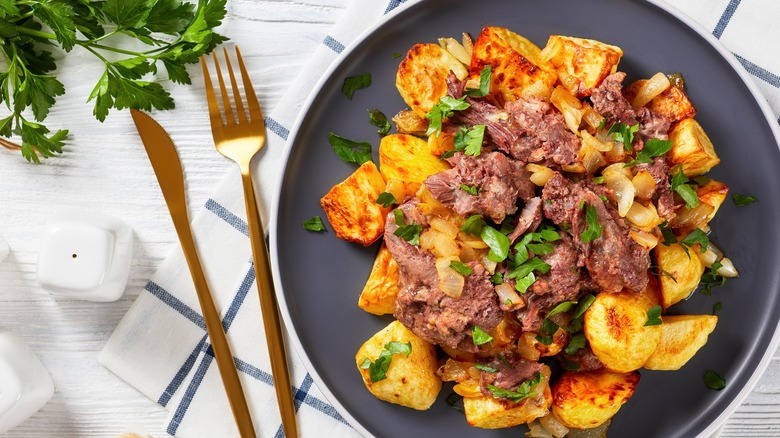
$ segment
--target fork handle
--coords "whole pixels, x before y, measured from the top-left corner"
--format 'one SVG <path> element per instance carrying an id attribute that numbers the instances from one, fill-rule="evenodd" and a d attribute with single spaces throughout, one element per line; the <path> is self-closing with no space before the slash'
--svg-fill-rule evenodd
<path id="1" fill-rule="evenodd" d="M 247 215 L 247 219 L 257 285 L 260 301 L 263 323 L 265 331 L 277 399 L 280 410 L 284 432 L 286 438 L 298 438 L 298 433 L 296 421 L 295 407 L 285 345 L 284 333 L 270 267 L 268 251 L 265 239 L 265 234 L 257 203 L 252 179 L 248 169 L 242 169 L 242 179 Z"/>

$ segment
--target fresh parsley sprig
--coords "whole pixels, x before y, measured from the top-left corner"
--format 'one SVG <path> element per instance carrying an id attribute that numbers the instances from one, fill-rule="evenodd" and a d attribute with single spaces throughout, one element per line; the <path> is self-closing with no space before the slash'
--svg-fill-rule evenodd
<path id="1" fill-rule="evenodd" d="M 185 65 L 197 62 L 199 58 L 227 39 L 213 31 L 224 19 L 226 0 L 201 0 L 196 4 L 173 0 L 107 0 L 98 2 L 82 0 L 34 0 L 20 1 L 0 0 L 0 51 L 3 55 L 6 69 L 0 72 L 0 101 L 11 111 L 11 115 L 0 119 L 0 137 L 21 136 L 21 153 L 29 161 L 35 162 L 61 153 L 69 130 L 61 129 L 52 132 L 42 123 L 59 96 L 65 93 L 65 88 L 54 74 L 58 66 L 53 50 L 60 48 L 68 53 L 78 46 L 102 61 L 106 69 L 86 100 L 94 103 L 93 113 L 98 120 L 104 121 L 111 109 L 135 108 L 145 110 L 174 108 L 174 100 L 159 83 L 143 79 L 148 75 L 157 75 L 159 63 L 165 70 L 170 81 L 181 84 L 191 84 Z M 122 48 L 127 40 L 139 42 L 146 48 L 133 50 Z M 35 120 L 30 120 L 23 114 L 30 109 Z"/>
<path id="2" fill-rule="evenodd" d="M 398 354 L 402 354 L 407 357 L 411 354 L 412 350 L 411 342 L 404 343 L 396 341 L 389 341 L 383 348 L 376 360 L 372 361 L 368 358 L 364 359 L 360 366 L 361 369 L 368 369 L 370 378 L 373 383 L 386 379 L 386 375 L 392 362 L 393 355 Z"/>

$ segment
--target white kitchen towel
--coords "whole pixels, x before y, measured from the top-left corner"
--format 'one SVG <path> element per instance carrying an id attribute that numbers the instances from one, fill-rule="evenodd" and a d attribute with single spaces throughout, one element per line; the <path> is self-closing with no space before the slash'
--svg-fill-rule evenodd
<path id="1" fill-rule="evenodd" d="M 231 437 L 237 435 L 219 377 L 185 260 L 178 246 L 161 266 L 110 338 L 99 358 L 104 365 L 123 379 L 169 410 L 167 433 L 183 437 Z M 283 436 L 265 346 L 258 301 L 256 292 L 242 194 L 237 170 L 231 170 L 193 221 L 198 246 L 203 249 L 200 253 L 218 308 L 223 309 L 223 324 L 229 333 L 242 380 L 254 413 L 259 437 Z M 773 21 L 780 17 L 780 3 L 775 0 L 670 0 L 671 4 L 684 12 L 719 39 L 745 68 L 771 105 L 776 117 L 780 115 L 780 28 Z M 266 120 L 269 131 L 269 144 L 259 165 L 261 200 L 271 200 L 288 135 L 311 89 L 331 63 L 359 34 L 404 2 L 399 0 L 355 0 L 345 12 L 301 74 Z M 301 436 L 349 437 L 358 435 L 325 399 L 296 355 L 295 349 L 290 349 Z"/>

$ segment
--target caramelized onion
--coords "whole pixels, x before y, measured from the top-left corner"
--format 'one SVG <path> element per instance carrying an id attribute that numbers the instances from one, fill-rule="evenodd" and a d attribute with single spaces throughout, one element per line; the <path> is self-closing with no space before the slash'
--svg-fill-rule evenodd
<path id="1" fill-rule="evenodd" d="M 634 230 L 630 230 L 629 235 L 633 240 L 646 249 L 649 250 L 658 245 L 659 239 L 652 234 L 642 231 Z"/>
<path id="2" fill-rule="evenodd" d="M 521 298 L 517 293 L 512 285 L 508 283 L 503 283 L 495 286 L 495 291 L 498 296 L 501 303 L 511 302 L 514 309 L 519 309 L 524 307 L 524 303 Z"/>
<path id="3" fill-rule="evenodd" d="M 667 76 L 663 72 L 658 72 L 653 77 L 646 81 L 642 82 L 638 89 L 635 97 L 632 102 L 632 106 L 635 110 L 644 106 L 657 96 L 667 89 L 668 89 L 671 84 Z"/>
<path id="4" fill-rule="evenodd" d="M 554 171 L 548 167 L 536 164 L 530 163 L 526 165 L 526 170 L 531 173 L 530 178 L 531 182 L 540 187 L 545 185 L 548 180 L 554 176 Z"/>
<path id="5" fill-rule="evenodd" d="M 663 222 L 663 221 L 658 215 L 654 208 L 647 207 L 636 201 L 631 207 L 625 217 L 631 224 L 644 231 L 648 232 L 653 228 Z"/>
<path id="6" fill-rule="evenodd" d="M 636 192 L 636 196 L 644 200 L 649 200 L 654 192 L 656 185 L 655 180 L 649 172 L 644 170 L 640 170 L 632 179 L 632 184 L 634 185 Z"/>
<path id="7" fill-rule="evenodd" d="M 555 415 L 551 412 L 550 414 L 543 417 L 539 418 L 540 423 L 545 429 L 551 433 L 553 437 L 557 438 L 561 438 L 565 436 L 569 433 L 569 429 L 560 422 Z"/>
<path id="8" fill-rule="evenodd" d="M 634 203 L 634 198 L 636 191 L 631 181 L 626 176 L 624 173 L 618 171 L 606 172 L 605 170 L 604 179 L 605 186 L 615 193 L 617 200 L 618 212 L 621 217 L 625 217 Z"/>

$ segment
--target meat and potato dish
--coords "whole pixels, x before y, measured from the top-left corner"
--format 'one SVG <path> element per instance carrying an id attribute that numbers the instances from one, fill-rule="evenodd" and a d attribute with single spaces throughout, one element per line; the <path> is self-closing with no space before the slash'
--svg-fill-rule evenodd
<path id="1" fill-rule="evenodd" d="M 717 315 L 666 315 L 667 309 L 689 296 L 705 276 L 736 277 L 734 265 L 708 240 L 709 224 L 729 191 L 727 186 L 704 175 L 720 161 L 710 140 L 695 119 L 696 109 L 686 94 L 681 73 L 663 72 L 630 82 L 618 66 L 623 53 L 619 47 L 587 39 L 552 34 L 544 48 L 505 28 L 485 27 L 475 41 L 466 33 L 462 42 L 443 37 L 438 44 L 416 44 L 400 62 L 395 83 L 407 106 L 394 117 L 396 132 L 381 138 L 378 166 L 369 160 L 320 200 L 336 236 L 367 246 L 381 241 L 376 261 L 357 305 L 375 315 L 393 314 L 395 321 L 367 341 L 356 354 L 356 364 L 367 388 L 382 400 L 425 411 L 435 402 L 443 382 L 451 382 L 470 426 L 501 429 L 527 423 L 533 436 L 565 436 L 573 429 L 604 428 L 638 386 L 642 369 L 675 370 L 687 364 L 717 325 Z"/>

